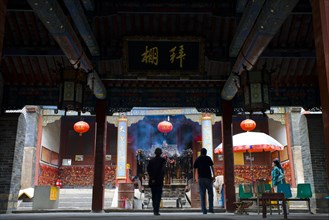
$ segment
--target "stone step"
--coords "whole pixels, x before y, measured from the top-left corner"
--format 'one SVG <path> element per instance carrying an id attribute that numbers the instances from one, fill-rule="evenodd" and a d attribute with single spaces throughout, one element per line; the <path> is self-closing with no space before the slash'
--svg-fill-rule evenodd
<path id="1" fill-rule="evenodd" d="M 92 189 L 60 189 L 59 196 L 59 201 L 58 208 L 61 209 L 66 209 L 66 208 L 70 209 L 77 208 L 86 209 L 90 209 L 92 205 Z M 106 189 L 105 191 L 104 198 L 104 208 L 111 208 L 112 200 L 114 194 L 114 190 L 110 190 Z M 33 203 L 33 201 L 29 202 L 25 202 L 20 200 L 18 204 L 18 208 L 19 210 L 32 209 Z"/>
<path id="2" fill-rule="evenodd" d="M 79 208 L 91 208 L 92 204 L 92 202 L 80 202 L 76 201 L 72 202 L 63 202 L 59 201 L 59 203 L 58 208 L 61 209 Z M 27 209 L 32 209 L 33 203 L 34 202 L 20 202 L 19 205 L 18 210 Z M 104 202 L 104 208 L 111 208 L 111 202 Z"/>

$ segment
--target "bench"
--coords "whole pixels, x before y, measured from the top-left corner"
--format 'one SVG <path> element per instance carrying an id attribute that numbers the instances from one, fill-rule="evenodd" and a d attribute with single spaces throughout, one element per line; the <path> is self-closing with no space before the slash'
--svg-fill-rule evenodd
<path id="1" fill-rule="evenodd" d="M 312 196 L 312 193 L 310 184 L 306 183 L 299 183 L 301 184 L 297 184 L 297 195 L 296 197 L 292 197 L 291 188 L 290 184 L 282 184 L 278 185 L 278 192 L 284 193 L 286 201 L 294 201 L 292 202 L 301 201 L 306 201 L 308 206 L 308 211 L 312 214 L 313 214 L 311 210 L 310 200 Z"/>
<path id="2" fill-rule="evenodd" d="M 313 214 L 312 210 L 311 212 L 310 198 L 286 198 L 286 201 L 306 201 L 308 206 L 308 210 L 310 214 Z"/>

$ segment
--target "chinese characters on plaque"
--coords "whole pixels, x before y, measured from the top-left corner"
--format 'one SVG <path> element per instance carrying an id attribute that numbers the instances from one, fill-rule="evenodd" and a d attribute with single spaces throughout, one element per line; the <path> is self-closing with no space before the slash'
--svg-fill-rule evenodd
<path id="1" fill-rule="evenodd" d="M 159 52 L 158 47 L 154 47 L 149 49 L 148 46 L 145 46 L 145 52 L 142 53 L 142 58 L 141 62 L 143 63 L 155 65 L 157 66 L 159 61 Z M 181 68 L 183 68 L 183 60 L 185 59 L 186 55 L 184 52 L 184 45 L 179 45 L 178 49 L 176 50 L 177 47 L 176 46 L 170 49 L 169 52 L 170 59 L 170 63 L 174 63 L 177 59 L 178 60 L 180 69 Z"/>
<path id="2" fill-rule="evenodd" d="M 204 62 L 203 46 L 201 39 L 177 40 L 158 38 L 160 39 L 152 38 L 149 40 L 129 38 L 125 42 L 125 62 L 126 72 L 130 73 L 137 72 L 152 72 L 169 74 L 173 72 L 194 73 L 198 74 L 202 73 Z"/>

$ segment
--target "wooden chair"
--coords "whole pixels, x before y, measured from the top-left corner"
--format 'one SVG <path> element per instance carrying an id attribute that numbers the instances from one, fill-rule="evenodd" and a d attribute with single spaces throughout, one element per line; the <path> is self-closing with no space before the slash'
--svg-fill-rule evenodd
<path id="1" fill-rule="evenodd" d="M 271 185 L 269 183 L 261 182 L 256 182 L 256 196 L 257 212 L 259 215 L 260 211 L 260 207 L 262 206 L 261 201 L 261 197 L 263 193 L 267 192 L 271 192 Z"/>
<path id="2" fill-rule="evenodd" d="M 257 202 L 257 197 L 254 196 L 252 184 L 250 183 L 239 184 L 238 200 L 240 201 L 236 202 L 235 203 L 237 209 L 236 210 L 236 214 L 248 214 L 246 210 L 246 208 L 250 207 L 253 203 L 253 201 Z"/>
<path id="3" fill-rule="evenodd" d="M 245 184 L 240 184 L 239 187 L 239 191 L 238 196 L 240 201 L 245 200 L 247 200 L 256 201 L 256 197 L 254 197 L 252 184 L 250 183 L 243 183 Z"/>
<path id="4" fill-rule="evenodd" d="M 242 214 L 248 215 L 248 212 L 245 210 L 250 207 L 253 203 L 252 201 L 247 202 L 243 201 L 239 201 L 241 202 L 234 202 L 234 203 L 236 207 L 236 209 L 235 214 L 244 215 Z"/>

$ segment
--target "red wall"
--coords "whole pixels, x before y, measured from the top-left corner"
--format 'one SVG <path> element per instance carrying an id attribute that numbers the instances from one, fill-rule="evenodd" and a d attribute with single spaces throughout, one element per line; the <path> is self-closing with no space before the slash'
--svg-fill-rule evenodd
<path id="1" fill-rule="evenodd" d="M 38 179 L 39 185 L 55 185 L 56 179 L 61 179 L 64 187 L 93 186 L 94 166 L 88 166 L 90 165 L 82 166 L 63 166 L 58 169 L 54 167 L 42 164 L 40 166 L 40 175 Z M 105 166 L 105 184 L 115 186 L 115 176 L 116 166 Z"/>
<path id="2" fill-rule="evenodd" d="M 74 187 L 79 186 L 92 186 L 93 184 L 94 170 L 94 166 L 90 166 L 87 165 L 83 166 L 62 166 L 60 169 L 60 178 L 63 182 L 63 186 L 70 186 Z M 114 166 L 106 166 L 105 169 L 105 184 L 115 186 L 115 173 L 116 167 Z"/>
<path id="3" fill-rule="evenodd" d="M 55 183 L 58 178 L 58 168 L 44 164 L 40 164 L 39 169 L 38 185 L 55 185 Z"/>

